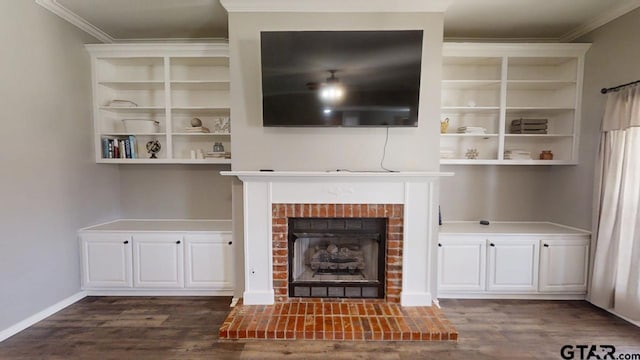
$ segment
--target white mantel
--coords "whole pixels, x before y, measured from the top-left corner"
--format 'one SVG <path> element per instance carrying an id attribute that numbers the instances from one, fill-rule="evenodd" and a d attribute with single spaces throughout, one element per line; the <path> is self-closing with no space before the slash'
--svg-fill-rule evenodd
<path id="1" fill-rule="evenodd" d="M 453 176 L 453 172 L 437 172 L 415 171 L 396 171 L 392 172 L 384 171 L 360 171 L 336 170 L 334 171 L 222 171 L 221 174 L 228 176 L 238 176 L 241 180 L 244 178 L 367 178 L 374 181 L 378 181 L 391 178 L 431 178 L 445 176 Z"/>
<path id="2" fill-rule="evenodd" d="M 403 241 L 403 269 L 401 306 L 431 306 L 436 284 L 435 275 L 437 251 L 437 209 L 435 185 L 441 176 L 450 176 L 454 173 L 428 172 L 362 172 L 340 171 L 318 172 L 274 171 L 222 171 L 221 175 L 236 176 L 243 181 L 244 209 L 244 234 L 245 286 L 243 304 L 273 304 L 275 300 L 273 287 L 272 260 L 272 205 L 277 203 L 398 204 L 404 205 Z"/>

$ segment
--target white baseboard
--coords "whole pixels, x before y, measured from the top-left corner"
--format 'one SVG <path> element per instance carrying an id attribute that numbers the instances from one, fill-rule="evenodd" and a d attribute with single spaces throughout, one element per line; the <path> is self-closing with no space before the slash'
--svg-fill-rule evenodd
<path id="1" fill-rule="evenodd" d="M 0 331 L 0 342 L 1 342 L 38 322 L 71 305 L 87 296 L 86 291 L 81 291 L 53 305 L 48 307 L 41 311 L 15 324 L 4 330 Z"/>
<path id="2" fill-rule="evenodd" d="M 86 292 L 87 296 L 162 296 L 233 296 L 233 290 L 204 290 L 166 289 L 159 290 L 153 289 L 133 289 L 129 290 L 97 289 L 87 289 Z"/>
<path id="3" fill-rule="evenodd" d="M 585 300 L 585 294 L 542 294 L 538 293 L 520 294 L 499 294 L 493 293 L 479 292 L 477 293 L 442 293 L 438 294 L 438 299 L 507 299 L 530 300 Z"/>
<path id="4" fill-rule="evenodd" d="M 245 291 L 243 295 L 243 305 L 271 305 L 275 303 L 275 295 L 273 290 L 268 291 Z"/>
<path id="5" fill-rule="evenodd" d="M 432 297 L 430 292 L 418 293 L 413 293 L 401 292 L 401 306 L 424 306 L 429 307 L 433 305 Z"/>
<path id="6" fill-rule="evenodd" d="M 640 327 L 640 323 L 639 321 L 635 321 L 618 313 L 613 309 L 609 308 L 603 308 L 593 303 L 591 304 L 602 309 L 626 321 L 638 327 Z"/>

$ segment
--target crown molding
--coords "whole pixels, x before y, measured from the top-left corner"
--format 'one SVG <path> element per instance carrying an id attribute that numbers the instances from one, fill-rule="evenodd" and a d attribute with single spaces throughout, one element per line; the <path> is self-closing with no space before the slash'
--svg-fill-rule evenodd
<path id="1" fill-rule="evenodd" d="M 434 12 L 441 13 L 445 12 L 453 0 L 424 0 L 420 1 L 408 0 L 317 0 L 220 0 L 221 3 L 228 12 L 296 12 L 351 13 L 358 12 L 362 13 L 395 12 Z"/>
<path id="2" fill-rule="evenodd" d="M 534 37 L 512 38 L 481 37 L 448 37 L 444 36 L 444 42 L 457 43 L 461 42 L 482 43 L 555 43 L 559 42 L 559 38 L 555 37 Z"/>
<path id="3" fill-rule="evenodd" d="M 228 44 L 228 39 L 220 37 L 221 38 L 213 37 L 205 37 L 201 38 L 142 38 L 120 39 L 114 39 L 114 43 L 122 44 L 137 43 L 161 43 L 165 44 L 169 43 L 203 43 L 212 44 L 223 43 Z"/>
<path id="4" fill-rule="evenodd" d="M 611 9 L 593 18 L 589 21 L 581 25 L 569 32 L 565 34 L 558 39 L 559 42 L 570 42 L 610 22 L 623 15 L 640 7 L 640 0 L 636 0 Z"/>
<path id="5" fill-rule="evenodd" d="M 115 39 L 103 31 L 68 9 L 61 5 L 55 0 L 35 0 L 36 3 L 41 6 L 79 28 L 104 43 L 113 43 Z"/>

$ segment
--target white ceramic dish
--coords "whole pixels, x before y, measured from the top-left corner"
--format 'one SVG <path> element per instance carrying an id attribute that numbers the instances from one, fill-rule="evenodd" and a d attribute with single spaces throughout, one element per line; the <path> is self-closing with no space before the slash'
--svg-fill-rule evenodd
<path id="1" fill-rule="evenodd" d="M 131 118 L 129 119 L 122 119 L 125 131 L 129 133 L 159 133 L 159 122 L 152 119 Z"/>

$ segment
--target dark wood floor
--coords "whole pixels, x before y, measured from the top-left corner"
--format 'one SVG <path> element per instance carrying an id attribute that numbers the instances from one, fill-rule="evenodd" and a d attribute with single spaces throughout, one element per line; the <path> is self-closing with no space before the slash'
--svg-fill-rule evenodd
<path id="1" fill-rule="evenodd" d="M 619 353 L 640 353 L 640 329 L 582 301 L 454 300 L 443 300 L 441 304 L 446 315 L 461 334 L 458 342 L 350 342 L 328 341 L 222 341 L 217 339 L 218 328 L 229 311 L 229 298 L 176 297 L 168 298 L 89 297 L 0 343 L 0 359 L 251 359 L 466 359 L 560 359 L 560 348 L 568 344 L 613 344 Z"/>

